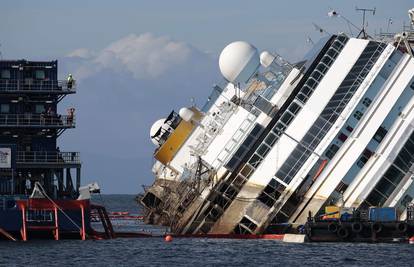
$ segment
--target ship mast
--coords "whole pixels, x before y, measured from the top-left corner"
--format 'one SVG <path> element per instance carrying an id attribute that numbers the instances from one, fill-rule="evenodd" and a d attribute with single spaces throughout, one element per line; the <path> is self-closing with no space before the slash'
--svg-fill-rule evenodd
<path id="1" fill-rule="evenodd" d="M 356 11 L 358 11 L 362 12 L 363 16 L 362 17 L 362 26 L 361 30 L 357 36 L 357 38 L 367 39 L 369 36 L 366 31 L 367 24 L 366 23 L 366 12 L 372 12 L 372 15 L 375 15 L 376 10 L 375 6 L 373 9 L 361 8 L 356 7 Z"/>

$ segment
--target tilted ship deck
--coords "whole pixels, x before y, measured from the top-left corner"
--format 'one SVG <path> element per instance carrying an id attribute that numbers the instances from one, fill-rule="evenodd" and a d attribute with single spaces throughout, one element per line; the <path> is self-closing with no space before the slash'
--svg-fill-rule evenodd
<path id="1" fill-rule="evenodd" d="M 406 218 L 406 206 L 414 200 L 413 174 L 414 166 L 414 66 L 413 50 L 414 30 L 412 25 L 408 31 L 397 35 L 391 40 L 375 38 L 352 38 L 344 34 L 331 35 L 320 40 L 301 62 L 292 64 L 277 54 L 264 51 L 260 54 L 254 46 L 240 41 L 229 44 L 221 53 L 219 63 L 225 82 L 215 86 L 205 106 L 199 110 L 196 106 L 181 109 L 178 114 L 173 111 L 167 118 L 157 121 L 151 128 L 151 138 L 155 146 L 153 172 L 156 178 L 154 184 L 146 189 L 140 201 L 145 210 L 145 218 L 148 223 L 167 225 L 177 234 L 261 234 L 271 232 L 275 226 L 305 224 L 309 213 L 322 214 L 325 207 L 332 204 L 359 209 L 370 207 L 396 207 L 400 219 Z"/>

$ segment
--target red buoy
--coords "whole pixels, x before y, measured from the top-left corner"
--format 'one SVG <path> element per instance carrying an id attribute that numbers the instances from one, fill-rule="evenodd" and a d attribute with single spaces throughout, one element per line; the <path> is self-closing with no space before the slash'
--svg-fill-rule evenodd
<path id="1" fill-rule="evenodd" d="M 414 244 L 414 236 L 412 236 L 409 240 L 410 245 L 411 244 Z"/>
<path id="2" fill-rule="evenodd" d="M 165 238 L 165 242 L 171 242 L 173 239 L 174 238 L 170 235 L 166 235 Z"/>

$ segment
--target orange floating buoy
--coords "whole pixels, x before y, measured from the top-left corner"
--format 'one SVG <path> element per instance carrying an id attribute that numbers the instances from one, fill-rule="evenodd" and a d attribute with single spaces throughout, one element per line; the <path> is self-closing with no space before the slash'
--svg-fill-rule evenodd
<path id="1" fill-rule="evenodd" d="M 166 235 L 165 238 L 165 242 L 171 242 L 173 239 L 174 238 L 170 235 Z"/>

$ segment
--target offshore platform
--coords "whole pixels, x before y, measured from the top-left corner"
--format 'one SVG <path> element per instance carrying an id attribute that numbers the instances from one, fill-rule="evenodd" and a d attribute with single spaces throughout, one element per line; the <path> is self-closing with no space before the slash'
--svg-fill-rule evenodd
<path id="1" fill-rule="evenodd" d="M 76 83 L 70 75 L 66 81 L 58 80 L 58 61 L 0 60 L 0 221 L 0 235 L 9 239 L 21 238 L 26 241 L 29 237 L 48 236 L 57 239 L 65 235 L 74 235 L 84 240 L 90 230 L 89 214 L 91 207 L 89 201 L 89 187 L 82 194 L 81 179 L 81 163 L 79 152 L 65 151 L 60 151 L 57 140 L 67 129 L 75 128 L 75 108 L 69 108 L 66 114 L 58 114 L 58 104 L 68 95 L 76 93 Z"/>
<path id="2" fill-rule="evenodd" d="M 76 93 L 76 85 L 73 80 L 69 87 L 67 81 L 59 81 L 57 77 L 57 61 L 45 62 L 35 62 L 20 60 L 18 61 L 0 61 L 0 125 L 1 129 L 0 142 L 0 164 L 1 168 L 0 191 L 1 195 L 25 195 L 30 194 L 35 182 L 40 182 L 48 194 L 56 198 L 73 197 L 80 186 L 81 164 L 78 152 L 61 152 L 57 145 L 57 138 L 67 129 L 75 128 L 76 123 L 74 115 L 70 108 L 67 115 L 57 114 L 58 103 L 67 95 Z M 72 178 L 75 174 L 76 179 L 75 184 Z"/>

